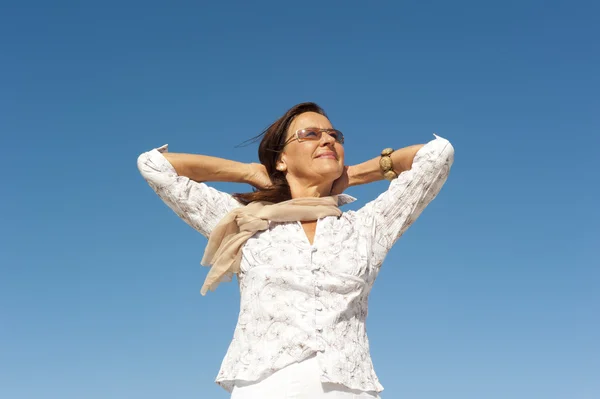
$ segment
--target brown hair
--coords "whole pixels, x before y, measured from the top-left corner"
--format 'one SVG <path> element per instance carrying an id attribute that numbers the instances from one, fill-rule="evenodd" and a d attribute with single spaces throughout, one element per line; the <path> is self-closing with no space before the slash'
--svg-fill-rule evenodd
<path id="1" fill-rule="evenodd" d="M 276 169 L 276 164 L 283 149 L 287 136 L 287 132 L 291 123 L 298 115 L 308 112 L 314 112 L 327 117 L 323 109 L 312 101 L 298 104 L 291 108 L 281 117 L 273 123 L 259 135 L 249 141 L 256 140 L 262 136 L 258 151 L 260 163 L 264 165 L 269 175 L 273 185 L 266 189 L 255 190 L 249 193 L 238 193 L 233 195 L 238 201 L 245 205 L 255 201 L 262 201 L 274 203 L 282 202 L 291 199 L 291 192 L 284 173 Z"/>

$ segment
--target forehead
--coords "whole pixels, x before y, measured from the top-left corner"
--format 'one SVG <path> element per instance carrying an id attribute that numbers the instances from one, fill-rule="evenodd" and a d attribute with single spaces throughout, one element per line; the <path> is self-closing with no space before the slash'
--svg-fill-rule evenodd
<path id="1" fill-rule="evenodd" d="M 321 128 L 332 128 L 330 121 L 324 116 L 320 114 L 313 112 L 307 112 L 299 115 L 294 119 L 290 125 L 288 133 L 294 132 L 298 130 L 310 127 Z"/>

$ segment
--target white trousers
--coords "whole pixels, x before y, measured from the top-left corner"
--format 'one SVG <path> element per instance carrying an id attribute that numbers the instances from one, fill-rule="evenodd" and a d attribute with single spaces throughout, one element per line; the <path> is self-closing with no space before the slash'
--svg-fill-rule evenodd
<path id="1" fill-rule="evenodd" d="M 367 392 L 356 390 L 352 390 L 340 384 L 326 383 L 320 383 L 320 372 L 316 357 L 314 356 L 299 363 L 295 363 L 280 370 L 258 382 L 251 382 L 237 381 L 232 392 L 231 399 L 318 399 L 322 398 L 331 399 L 380 399 L 376 392 Z"/>

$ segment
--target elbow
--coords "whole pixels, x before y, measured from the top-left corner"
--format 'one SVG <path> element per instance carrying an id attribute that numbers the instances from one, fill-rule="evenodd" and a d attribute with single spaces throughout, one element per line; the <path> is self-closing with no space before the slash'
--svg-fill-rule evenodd
<path id="1" fill-rule="evenodd" d="M 449 166 L 453 164 L 454 158 L 454 147 L 451 142 L 444 138 L 434 134 L 435 138 L 432 143 L 437 143 L 438 147 L 437 146 L 441 158 L 446 160 L 446 162 Z"/>
<path id="2" fill-rule="evenodd" d="M 168 151 L 168 144 L 143 153 L 138 156 L 137 161 L 137 165 L 138 169 L 143 176 L 146 177 L 146 175 L 151 173 L 157 171 L 164 161 Z"/>
<path id="3" fill-rule="evenodd" d="M 152 183 L 156 186 L 165 186 L 171 184 L 178 176 L 177 172 L 172 165 L 158 149 L 156 149 L 143 153 L 137 157 L 137 167 L 141 175 L 148 183 Z"/>
<path id="4" fill-rule="evenodd" d="M 144 153 L 140 154 L 137 159 L 137 167 L 139 172 L 145 177 L 145 176 L 148 172 L 148 162 L 149 156 L 148 151 Z"/>
<path id="5" fill-rule="evenodd" d="M 447 164 L 450 166 L 453 164 L 454 160 L 454 148 L 452 144 L 448 141 L 445 148 L 444 147 L 443 155 L 446 159 Z"/>
<path id="6" fill-rule="evenodd" d="M 156 178 L 156 176 L 160 174 L 160 164 L 157 159 L 154 153 L 155 149 L 151 151 L 145 152 L 139 155 L 137 159 L 137 167 L 139 172 L 145 180 L 152 180 Z"/>

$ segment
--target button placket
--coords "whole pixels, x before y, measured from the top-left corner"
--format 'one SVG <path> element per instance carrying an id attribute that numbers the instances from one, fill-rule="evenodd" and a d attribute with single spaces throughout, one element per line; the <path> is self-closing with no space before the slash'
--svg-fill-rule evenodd
<path id="1" fill-rule="evenodd" d="M 317 346 L 317 350 L 323 350 L 324 347 L 322 342 L 323 338 L 319 335 L 323 332 L 323 328 L 319 321 L 319 314 L 323 308 L 322 304 L 319 302 L 320 292 L 320 282 L 319 284 L 317 273 L 320 269 L 318 262 L 315 262 L 315 254 L 319 251 L 315 246 L 311 246 L 310 250 L 311 252 L 311 269 L 313 276 L 314 310 L 315 339 Z"/>
<path id="2" fill-rule="evenodd" d="M 311 246 L 310 251 L 310 258 L 311 262 L 310 263 L 311 267 L 310 268 L 313 273 L 317 270 L 321 269 L 320 268 L 320 266 L 314 261 L 315 255 L 318 251 L 317 247 Z"/>

